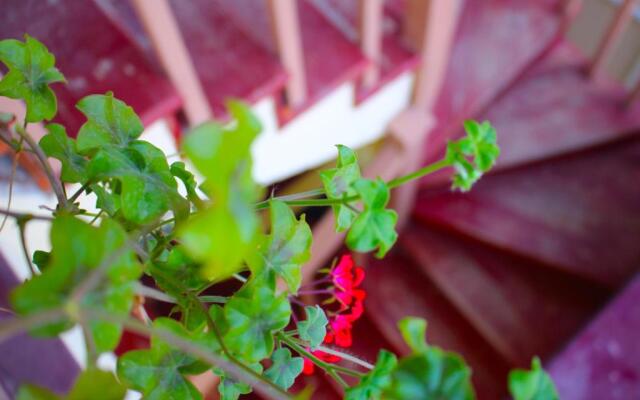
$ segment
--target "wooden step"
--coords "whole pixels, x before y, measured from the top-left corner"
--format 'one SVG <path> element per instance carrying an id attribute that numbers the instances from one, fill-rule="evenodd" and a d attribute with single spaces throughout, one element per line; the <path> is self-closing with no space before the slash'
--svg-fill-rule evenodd
<path id="1" fill-rule="evenodd" d="M 160 118 L 174 113 L 182 103 L 177 93 L 160 71 L 129 39 L 121 30 L 117 29 L 93 1 L 81 1 L 68 6 L 53 1 L 25 0 L 6 0 L 0 20 L 0 37 L 23 39 L 23 35 L 27 33 L 43 42 L 56 57 L 56 65 L 67 78 L 68 84 L 56 84 L 52 86 L 58 98 L 58 115 L 55 120 L 67 126 L 69 134 L 74 136 L 86 118 L 75 108 L 76 101 L 87 95 L 112 90 L 116 96 L 132 106 L 146 125 Z"/>
<path id="2" fill-rule="evenodd" d="M 559 354 L 549 367 L 549 371 L 558 388 L 560 397 L 564 400 L 599 400 L 604 399 L 619 400 L 636 398 L 640 392 L 640 346 L 638 346 L 638 333 L 640 329 L 640 277 L 637 276 L 595 319 L 563 352 Z"/>
<path id="3" fill-rule="evenodd" d="M 640 219 L 637 212 L 640 201 L 640 187 L 637 183 L 640 172 L 640 139 L 635 139 L 564 158 L 484 177 L 469 193 L 454 193 L 447 189 L 425 190 L 420 194 L 414 214 L 422 223 L 438 225 L 492 245 L 611 288 L 619 287 L 638 269 L 640 228 Z"/>
<path id="4" fill-rule="evenodd" d="M 436 118 L 441 122 L 430 132 L 425 148 L 425 158 L 441 157 L 443 143 L 459 132 L 464 120 L 478 115 L 496 98 L 509 87 L 537 60 L 546 53 L 557 39 L 562 18 L 559 0 L 532 1 L 488 0 L 486 1 L 466 1 L 458 25 L 458 29 L 447 73 L 434 110 Z"/>
<path id="5" fill-rule="evenodd" d="M 495 399 L 504 396 L 506 389 L 506 374 L 508 370 L 508 363 L 499 355 L 493 349 L 460 314 L 436 286 L 423 277 L 419 267 L 398 251 L 393 251 L 383 260 L 372 260 L 367 268 L 367 276 L 364 281 L 364 286 L 367 292 L 365 307 L 366 314 L 399 353 L 407 354 L 408 350 L 397 328 L 397 322 L 404 317 L 413 316 L 425 318 L 428 323 L 427 336 L 428 342 L 448 350 L 460 352 L 473 370 L 473 381 L 479 399 Z"/>
<path id="6" fill-rule="evenodd" d="M 528 367 L 533 356 L 548 357 L 561 347 L 589 318 L 604 302 L 609 293 L 554 271 L 540 268 L 536 265 L 466 240 L 413 224 L 404 231 L 400 238 L 400 244 L 429 279 L 453 304 L 456 308 L 497 351 L 514 365 Z"/>
<path id="7" fill-rule="evenodd" d="M 382 30 L 382 39 L 380 60 L 368 60 L 379 68 L 379 77 L 377 83 L 368 88 L 358 85 L 357 97 L 360 102 L 380 88 L 404 72 L 412 70 L 417 66 L 419 59 L 414 51 L 409 48 L 402 37 L 402 31 L 403 11 L 398 10 L 398 6 L 389 1 L 383 1 Z M 349 41 L 357 45 L 360 41 L 359 24 L 359 6 L 360 0 L 311 0 L 317 9 L 337 28 L 338 28 Z"/>
<path id="8" fill-rule="evenodd" d="M 271 46 L 272 38 L 265 1 L 205 0 L 195 0 L 187 2 L 179 0 L 172 0 L 171 5 L 200 80 L 214 114 L 219 117 L 226 117 L 225 101 L 231 98 L 241 99 L 249 103 L 254 103 L 263 98 L 271 96 L 281 90 L 286 80 L 286 74 Z M 252 18 L 257 34 L 250 34 L 246 18 Z"/>

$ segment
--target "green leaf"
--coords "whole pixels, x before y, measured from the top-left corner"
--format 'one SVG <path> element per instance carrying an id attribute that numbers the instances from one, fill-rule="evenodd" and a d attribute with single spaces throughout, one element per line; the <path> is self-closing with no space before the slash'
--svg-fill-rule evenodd
<path id="1" fill-rule="evenodd" d="M 423 351 L 427 349 L 426 338 L 426 332 L 427 324 L 425 320 L 421 318 L 409 317 L 405 317 L 398 323 L 399 329 L 405 341 L 413 352 L 416 353 Z"/>
<path id="2" fill-rule="evenodd" d="M 248 362 L 257 362 L 271 355 L 274 345 L 273 333 L 286 327 L 289 322 L 291 311 L 290 303 L 284 294 L 277 296 L 271 288 L 263 281 L 252 281 L 250 284 L 237 293 L 225 304 L 224 311 L 229 328 L 224 337 L 225 343 L 232 352 Z"/>
<path id="3" fill-rule="evenodd" d="M 150 350 L 136 350 L 128 352 L 119 358 L 117 366 L 118 377 L 129 386 L 141 392 L 146 398 L 159 400 L 168 399 L 202 399 L 202 395 L 184 375 L 202 373 L 209 367 L 194 357 L 177 349 L 153 335 Z M 168 318 L 157 318 L 153 324 L 155 329 L 167 331 L 184 339 L 208 349 L 213 352 L 220 352 L 216 339 L 210 334 L 205 332 L 188 332 L 177 322 Z"/>
<path id="4" fill-rule="evenodd" d="M 294 213 L 284 202 L 272 200 L 270 204 L 271 234 L 266 238 L 265 243 L 261 251 L 263 262 L 258 265 L 264 265 L 266 273 L 273 272 L 284 280 L 292 293 L 297 293 L 301 283 L 301 267 L 311 257 L 310 250 L 313 236 L 303 214 L 298 221 Z"/>
<path id="5" fill-rule="evenodd" d="M 283 347 L 277 350 L 271 356 L 272 364 L 270 368 L 266 370 L 264 375 L 270 380 L 280 387 L 285 390 L 289 389 L 294 384 L 296 377 L 303 371 L 303 361 L 302 357 L 292 357 L 289 349 Z"/>
<path id="6" fill-rule="evenodd" d="M 320 174 L 327 198 L 336 199 L 357 195 L 352 185 L 355 181 L 361 178 L 360 170 L 355 152 L 346 146 L 338 145 L 338 152 L 337 167 L 323 171 Z M 333 209 L 336 221 L 336 231 L 340 232 L 344 231 L 350 227 L 356 217 L 356 213 L 344 204 L 333 205 Z"/>
<path id="7" fill-rule="evenodd" d="M 260 130 L 259 124 L 251 114 L 247 107 L 238 103 L 231 102 L 228 106 L 236 122 L 230 129 L 223 129 L 214 123 L 205 123 L 194 129 L 184 140 L 183 150 L 206 179 L 202 189 L 214 200 L 207 209 L 201 211 L 180 228 L 179 233 L 183 243 L 194 259 L 205 264 L 204 274 L 212 280 L 223 280 L 240 270 L 242 261 L 255 247 L 256 235 L 259 227 L 254 205 L 260 193 L 251 176 L 251 162 L 250 145 Z"/>
<path id="8" fill-rule="evenodd" d="M 105 220 L 98 229 L 71 216 L 60 216 L 53 221 L 51 231 L 52 252 L 49 266 L 39 275 L 17 287 L 11 294 L 11 301 L 17 313 L 26 315 L 57 307 L 62 307 L 75 287 L 93 270 L 104 262 L 110 262 L 106 277 L 100 285 L 82 300 L 83 306 L 102 309 L 112 314 L 126 316 L 132 307 L 134 294 L 134 285 L 141 274 L 141 269 L 132 251 L 126 251 L 120 257 L 112 260 L 113 256 L 126 241 L 126 233 L 115 221 Z M 117 344 L 121 334 L 121 326 L 112 322 L 94 321 L 89 324 L 98 352 L 112 350 Z M 73 326 L 73 321 L 64 319 L 59 322 L 47 324 L 33 332 L 47 336 L 57 335 Z"/>
<path id="9" fill-rule="evenodd" d="M 31 385 L 23 385 L 20 389 L 17 396 L 17 400 L 56 400 L 60 399 L 73 400 L 81 400 L 98 398 L 102 400 L 123 400 L 126 394 L 126 388 L 120 384 L 112 373 L 93 368 L 89 368 L 81 373 L 76 380 L 74 385 L 68 395 L 60 397 L 46 389 Z"/>
<path id="10" fill-rule="evenodd" d="M 395 355 L 385 350 L 381 350 L 379 354 L 375 367 L 366 375 L 362 378 L 358 384 L 350 388 L 346 389 L 346 400 L 361 400 L 378 399 L 382 393 L 391 383 L 391 374 L 397 364 L 397 359 Z"/>
<path id="11" fill-rule="evenodd" d="M 48 133 L 40 139 L 39 144 L 46 155 L 59 160 L 62 164 L 61 175 L 61 180 L 68 183 L 80 182 L 84 182 L 85 178 L 85 172 L 87 164 L 87 160 L 78 153 L 75 139 L 69 138 L 64 127 L 58 124 L 47 124 Z"/>
<path id="12" fill-rule="evenodd" d="M 48 266 L 51 257 L 50 252 L 43 251 L 41 250 L 36 250 L 33 254 L 32 261 L 38 268 L 41 272 L 42 271 Z"/>
<path id="13" fill-rule="evenodd" d="M 26 122 L 37 122 L 53 118 L 57 110 L 57 102 L 54 92 L 49 88 L 49 84 L 57 82 L 64 82 L 65 78 L 55 67 L 55 58 L 41 42 L 25 34 L 25 43 L 12 39 L 0 40 L 0 60 L 8 67 L 9 71 L 0 82 L 0 95 L 15 99 L 23 99 L 27 105 Z"/>
<path id="14" fill-rule="evenodd" d="M 467 134 L 466 137 L 458 140 L 449 142 L 447 146 L 446 160 L 453 166 L 456 172 L 453 179 L 453 188 L 468 191 L 479 178 L 494 165 L 496 160 L 500 153 L 499 147 L 496 142 L 497 138 L 495 130 L 487 120 L 481 124 L 472 120 L 468 120 L 463 124 Z"/>
<path id="15" fill-rule="evenodd" d="M 214 373 L 221 377 L 220 383 L 218 386 L 218 390 L 221 400 L 237 400 L 241 395 L 250 393 L 254 390 L 251 386 L 245 383 L 228 376 L 221 370 L 214 368 Z M 263 368 L 260 363 L 255 363 L 248 366 L 261 375 Z"/>
<path id="16" fill-rule="evenodd" d="M 202 201 L 197 193 L 197 183 L 194 176 L 191 172 L 187 170 L 184 162 L 180 161 L 176 161 L 171 164 L 170 169 L 171 174 L 175 177 L 179 179 L 183 182 L 185 189 L 187 193 L 187 198 L 199 207 L 201 205 Z"/>
<path id="17" fill-rule="evenodd" d="M 470 379 L 471 371 L 460 357 L 456 354 L 447 352 L 435 347 L 430 348 L 401 360 L 391 374 L 391 383 L 384 391 L 384 398 L 401 400 L 410 399 L 436 399 L 459 400 L 471 400 L 475 398 Z"/>
<path id="18" fill-rule="evenodd" d="M 394 244 L 397 239 L 397 234 L 395 231 L 395 227 L 397 220 L 397 216 L 396 212 L 385 208 L 389 200 L 389 190 L 385 182 L 380 179 L 375 180 L 359 179 L 351 185 L 359 195 L 364 205 L 364 210 L 356 217 L 346 238 L 346 242 L 350 249 L 360 252 L 368 252 L 377 249 L 376 257 L 382 258 Z"/>
<path id="19" fill-rule="evenodd" d="M 312 350 L 315 350 L 323 341 L 326 335 L 326 328 L 328 320 L 324 312 L 320 306 L 316 305 L 317 306 L 306 306 L 305 310 L 307 318 L 303 321 L 300 321 L 297 326 L 300 339 L 308 342 Z"/>
<path id="20" fill-rule="evenodd" d="M 530 371 L 518 369 L 511 371 L 509 375 L 509 389 L 511 394 L 515 400 L 558 400 L 559 396 L 552 380 L 548 374 L 542 369 L 540 360 L 537 356 L 532 361 L 532 367 Z"/>
<path id="21" fill-rule="evenodd" d="M 109 92 L 104 95 L 90 95 L 83 98 L 77 103 L 77 107 L 86 117 L 87 121 L 80 129 L 77 136 L 77 146 L 79 151 L 84 154 L 89 154 L 93 151 L 109 146 L 115 146 L 124 148 L 143 133 L 143 124 L 133 109 L 122 101 L 113 97 L 113 93 Z"/>

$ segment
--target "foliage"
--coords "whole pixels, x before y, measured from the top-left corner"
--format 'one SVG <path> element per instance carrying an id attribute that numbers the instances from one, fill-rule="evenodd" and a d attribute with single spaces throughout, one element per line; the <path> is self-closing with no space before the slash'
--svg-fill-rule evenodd
<path id="1" fill-rule="evenodd" d="M 0 59 L 10 70 L 0 82 L 0 95 L 25 100 L 28 114 L 23 124 L 9 125 L 11 118 L 0 119 L 1 137 L 11 144 L 25 141 L 47 171 L 49 156 L 62 163 L 60 180 L 50 179 L 60 201 L 50 218 L 52 250 L 37 249 L 32 255 L 34 276 L 15 289 L 10 298 L 18 317 L 0 324 L 0 334 L 24 329 L 40 336 L 55 336 L 77 324 L 82 327 L 87 345 L 88 367 L 65 398 L 123 398 L 125 386 L 153 399 L 199 399 L 203 397 L 187 377 L 210 370 L 221 378 L 218 389 L 223 399 L 234 399 L 255 389 L 270 398 L 286 398 L 298 375 L 315 365 L 344 387 L 348 399 L 407 398 L 470 399 L 474 396 L 470 381 L 471 371 L 460 357 L 425 343 L 426 322 L 416 319 L 404 319 L 399 326 L 412 354 L 401 358 L 382 350 L 374 366 L 329 346 L 349 347 L 352 340 L 350 327 L 362 315 L 365 292 L 359 286 L 365 274 L 347 254 L 327 273 L 322 290 L 333 297 L 321 305 L 301 306 L 302 267 L 309 259 L 313 234 L 303 215 L 297 216 L 292 206 L 332 206 L 338 232 L 346 231 L 346 244 L 355 252 L 374 252 L 382 258 L 395 243 L 397 214 L 389 208 L 390 189 L 444 167 L 455 167 L 453 187 L 466 190 L 493 165 L 499 153 L 494 129 L 487 123 L 465 122 L 467 136 L 449 144 L 445 159 L 392 181 L 362 178 L 355 153 L 345 146 L 338 146 L 337 167 L 320 172 L 323 188 L 296 196 L 274 197 L 260 202 L 263 191 L 252 180 L 250 146 L 262 128 L 245 105 L 233 101 L 227 104 L 234 123 L 224 126 L 209 121 L 195 128 L 184 138 L 183 153 L 204 179 L 201 183 L 182 160 L 169 165 L 161 150 L 140 138 L 144 127 L 133 109 L 110 93 L 86 96 L 76 105 L 87 119 L 74 140 L 60 124 L 50 124 L 39 144 L 30 139 L 27 123 L 53 119 L 56 112 L 56 97 L 49 84 L 65 81 L 52 56 L 39 41 L 26 35 L 25 41 L 0 40 Z M 551 382 L 534 359 L 532 372 L 515 371 L 509 383 L 516 399 L 557 399 Z M 117 377 L 96 369 L 96 356 L 117 346 L 124 327 L 152 338 L 149 349 L 128 351 L 117 362 Z M 131 318 L 131 310 L 139 311 L 141 295 L 174 303 L 172 318 L 160 317 L 149 323 Z M 62 397 L 28 384 L 20 389 L 19 399 L 57 399 Z M 100 214 L 89 216 L 76 201 L 81 194 L 94 195 Z M 230 295 L 218 295 L 213 284 L 232 279 L 242 280 L 242 286 Z M 73 196 L 66 196 L 62 183 L 75 183 L 82 186 Z M 12 213 L 22 225 L 36 217 Z M 143 286 L 139 279 L 142 273 L 154 282 L 154 287 Z M 342 376 L 356 377 L 357 383 L 348 386 Z M 309 398 L 309 387 L 296 397 Z M 344 359 L 352 362 L 355 368 L 339 364 Z M 263 229 L 260 220 L 269 221 L 270 228 Z M 268 207 L 269 219 L 260 215 Z M 186 197 L 177 190 L 183 184 Z"/>

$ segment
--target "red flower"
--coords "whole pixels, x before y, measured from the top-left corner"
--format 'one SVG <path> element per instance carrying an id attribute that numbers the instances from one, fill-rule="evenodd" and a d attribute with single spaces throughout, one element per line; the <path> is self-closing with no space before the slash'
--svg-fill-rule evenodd
<path id="1" fill-rule="evenodd" d="M 364 299 L 366 294 L 363 289 L 357 289 L 365 277 L 364 269 L 360 267 L 355 266 L 352 256 L 348 254 L 344 254 L 341 258 L 339 262 L 330 273 L 331 277 L 336 289 L 334 294 L 336 298 L 341 304 L 341 312 L 353 305 L 361 310 L 363 305 L 361 303 Z M 353 318 L 355 320 L 360 316 L 361 313 Z"/>

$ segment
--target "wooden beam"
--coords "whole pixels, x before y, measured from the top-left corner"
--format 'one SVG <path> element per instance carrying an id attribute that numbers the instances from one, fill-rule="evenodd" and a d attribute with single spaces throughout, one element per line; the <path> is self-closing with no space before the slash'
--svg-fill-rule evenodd
<path id="1" fill-rule="evenodd" d="M 610 25 L 595 54 L 594 59 L 589 69 L 589 75 L 591 78 L 595 78 L 603 72 L 604 67 L 616 45 L 619 41 L 625 28 L 632 18 L 634 9 L 637 4 L 638 0 L 625 0 L 621 7 L 619 9 L 613 21 Z"/>
<path id="2" fill-rule="evenodd" d="M 363 75 L 362 84 L 364 88 L 370 88 L 377 83 L 379 77 L 382 42 L 382 30 L 383 4 L 382 0 L 359 0 L 359 29 L 360 45 L 362 53 L 366 56 L 370 63 Z"/>
<path id="3" fill-rule="evenodd" d="M 640 100 L 640 79 L 639 79 L 634 88 L 630 94 L 628 101 L 629 105 L 633 104 L 635 102 Z"/>
<path id="4" fill-rule="evenodd" d="M 280 60 L 287 72 L 289 77 L 286 87 L 287 101 L 292 108 L 301 105 L 305 100 L 307 95 L 306 82 L 303 53 L 296 2 L 295 0 L 267 0 L 270 11 L 273 34 Z"/>
<path id="5" fill-rule="evenodd" d="M 429 113 L 443 83 L 451 52 L 461 4 L 461 0 L 408 0 L 405 21 L 405 38 L 419 51 L 421 61 L 416 74 L 416 80 L 413 96 L 412 106 Z"/>
<path id="6" fill-rule="evenodd" d="M 212 118 L 212 112 L 184 41 L 170 6 L 167 0 L 130 0 L 150 39 L 160 63 L 174 85 L 181 95 L 184 102 L 184 110 L 191 125 L 195 125 Z"/>

